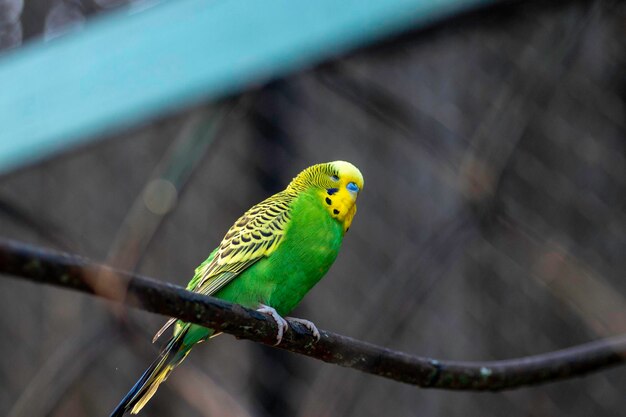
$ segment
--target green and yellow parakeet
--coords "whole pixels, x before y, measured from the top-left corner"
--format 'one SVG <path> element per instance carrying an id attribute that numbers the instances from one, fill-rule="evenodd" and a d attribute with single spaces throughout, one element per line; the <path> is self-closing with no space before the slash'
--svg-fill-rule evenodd
<path id="1" fill-rule="evenodd" d="M 219 245 L 197 269 L 186 289 L 213 296 L 269 314 L 278 324 L 277 345 L 289 324 L 281 317 L 292 311 L 305 295 L 326 273 L 336 258 L 344 236 L 351 224 L 355 214 L 357 197 L 363 186 L 363 177 L 355 166 L 344 160 L 310 166 L 297 175 L 285 189 L 254 206 L 238 219 L 228 231 Z M 120 417 L 127 411 L 136 414 L 143 408 L 172 370 L 183 361 L 194 345 L 216 335 L 213 330 L 198 325 L 170 319 L 155 336 L 155 340 L 169 327 L 175 323 L 173 335 L 157 359 L 146 371 L 113 412 L 110 417 Z M 303 323 L 319 340 L 319 332 L 312 322 L 299 319 Z"/>

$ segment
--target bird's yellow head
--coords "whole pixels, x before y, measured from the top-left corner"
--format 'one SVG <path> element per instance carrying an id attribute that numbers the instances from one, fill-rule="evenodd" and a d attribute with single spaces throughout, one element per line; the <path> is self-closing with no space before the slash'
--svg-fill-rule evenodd
<path id="1" fill-rule="evenodd" d="M 312 188 L 316 190 L 321 202 L 331 216 L 342 223 L 345 231 L 349 229 L 356 212 L 356 200 L 364 184 L 363 176 L 357 167 L 347 161 L 334 161 L 330 162 L 314 165 L 301 172 L 288 186 L 288 190 L 299 191 Z"/>

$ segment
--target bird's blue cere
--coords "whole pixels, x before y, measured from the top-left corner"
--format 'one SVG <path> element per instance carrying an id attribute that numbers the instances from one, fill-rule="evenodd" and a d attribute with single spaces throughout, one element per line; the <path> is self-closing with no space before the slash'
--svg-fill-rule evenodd
<path id="1" fill-rule="evenodd" d="M 348 191 L 353 192 L 358 192 L 359 190 L 359 188 L 357 184 L 353 182 L 351 182 L 347 184 L 347 187 Z"/>

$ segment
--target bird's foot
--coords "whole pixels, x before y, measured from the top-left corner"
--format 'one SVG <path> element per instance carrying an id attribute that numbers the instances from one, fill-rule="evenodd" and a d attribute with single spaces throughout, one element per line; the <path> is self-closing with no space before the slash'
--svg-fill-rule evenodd
<path id="1" fill-rule="evenodd" d="M 287 330 L 289 326 L 287 321 L 282 317 L 278 313 L 275 309 L 267 305 L 261 304 L 260 308 L 257 309 L 258 312 L 269 314 L 273 319 L 276 323 L 278 327 L 277 337 L 277 341 L 274 347 L 280 344 L 282 340 L 283 335 Z"/>
<path id="2" fill-rule="evenodd" d="M 299 318 L 287 317 L 292 321 L 294 321 L 299 323 L 306 327 L 312 334 L 316 341 L 317 342 L 319 341 L 321 336 L 319 331 L 314 323 L 308 320 Z"/>

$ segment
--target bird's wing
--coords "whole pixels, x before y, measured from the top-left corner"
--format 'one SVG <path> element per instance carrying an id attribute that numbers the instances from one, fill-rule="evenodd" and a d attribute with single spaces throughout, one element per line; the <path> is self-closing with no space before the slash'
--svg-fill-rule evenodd
<path id="1" fill-rule="evenodd" d="M 283 238 L 290 219 L 290 206 L 293 196 L 283 192 L 275 195 L 254 206 L 238 219 L 229 230 L 218 247 L 212 260 L 204 263 L 196 269 L 196 275 L 192 281 L 194 287 L 187 289 L 207 295 L 211 295 L 217 292 L 242 272 L 256 262 L 274 252 L 280 244 Z"/>
<path id="2" fill-rule="evenodd" d="M 194 276 L 187 286 L 187 290 L 209 295 L 213 295 L 251 265 L 274 252 L 281 242 L 290 218 L 289 209 L 293 196 L 285 193 L 278 193 L 253 207 L 237 220 L 227 233 L 220 244 L 196 270 Z M 179 319 L 171 318 L 165 324 L 155 335 L 152 342 L 154 342 L 170 327 Z"/>

